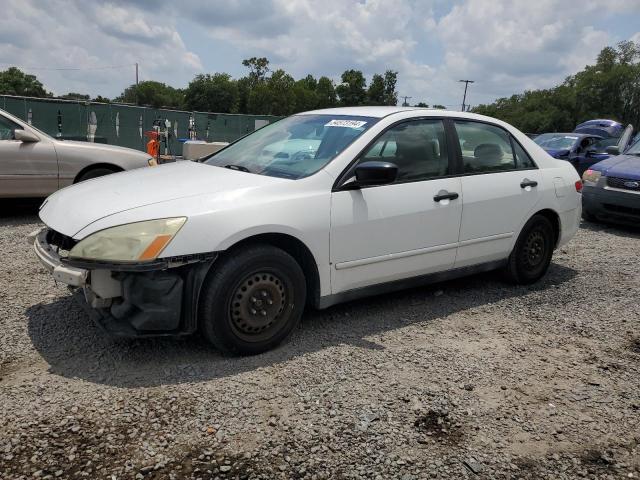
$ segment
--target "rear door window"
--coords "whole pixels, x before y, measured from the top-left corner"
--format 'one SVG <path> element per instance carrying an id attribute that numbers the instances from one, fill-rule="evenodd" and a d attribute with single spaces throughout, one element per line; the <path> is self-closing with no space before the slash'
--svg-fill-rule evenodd
<path id="1" fill-rule="evenodd" d="M 464 174 L 485 173 L 535 168 L 535 164 L 527 153 L 509 133 L 500 127 L 479 122 L 458 120 L 454 122 L 459 141 L 462 154 L 463 170 Z"/>

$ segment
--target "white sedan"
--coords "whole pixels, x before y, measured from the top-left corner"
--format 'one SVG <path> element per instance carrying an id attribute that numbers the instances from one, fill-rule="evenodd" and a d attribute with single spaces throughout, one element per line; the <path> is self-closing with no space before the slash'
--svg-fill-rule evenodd
<path id="1" fill-rule="evenodd" d="M 552 158 L 524 134 L 504 122 L 471 113 L 396 107 L 355 107 L 314 111 L 294 115 L 260 129 L 198 163 L 182 162 L 112 175 L 71 186 L 48 197 L 39 213 L 46 226 L 35 238 L 35 252 L 57 281 L 76 287 L 99 324 L 113 334 L 131 336 L 190 334 L 198 330 L 219 349 L 238 354 L 255 354 L 275 347 L 297 326 L 306 305 L 321 308 L 359 297 L 500 268 L 512 282 L 524 284 L 538 281 L 548 269 L 554 249 L 570 241 L 580 224 L 582 183 L 571 164 Z"/>

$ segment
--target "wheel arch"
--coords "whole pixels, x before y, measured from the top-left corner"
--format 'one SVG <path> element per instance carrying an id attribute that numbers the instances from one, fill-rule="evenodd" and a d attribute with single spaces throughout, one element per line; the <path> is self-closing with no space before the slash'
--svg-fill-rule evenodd
<path id="1" fill-rule="evenodd" d="M 541 215 L 547 218 L 551 223 L 553 227 L 554 233 L 554 250 L 556 246 L 557 247 L 561 237 L 561 226 L 560 217 L 557 212 L 549 208 L 545 208 L 534 213 L 534 215 Z"/>
<path id="2" fill-rule="evenodd" d="M 102 168 L 110 170 L 114 173 L 124 171 L 124 168 L 111 163 L 101 162 L 103 163 L 95 163 L 88 165 L 79 171 L 75 176 L 73 182 L 74 184 L 77 183 L 79 178 L 80 178 L 89 171 Z"/>
<path id="3" fill-rule="evenodd" d="M 249 236 L 237 241 L 231 245 L 225 250 L 224 255 L 238 248 L 253 244 L 267 244 L 281 249 L 293 257 L 298 263 L 302 269 L 305 276 L 307 291 L 307 303 L 316 308 L 318 307 L 320 298 L 320 276 L 318 266 L 315 257 L 305 243 L 295 236 L 285 233 L 260 233 Z"/>

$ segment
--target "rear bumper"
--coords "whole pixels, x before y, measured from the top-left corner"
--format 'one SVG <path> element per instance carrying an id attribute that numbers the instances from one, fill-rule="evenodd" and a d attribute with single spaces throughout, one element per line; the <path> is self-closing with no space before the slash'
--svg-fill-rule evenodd
<path id="1" fill-rule="evenodd" d="M 194 332 L 197 327 L 197 306 L 202 283 L 216 256 L 211 254 L 195 259 L 160 262 L 153 270 L 146 264 L 143 269 L 130 264 L 125 265 L 88 263 L 89 269 L 68 264 L 47 241 L 48 230 L 44 229 L 35 236 L 34 251 L 41 264 L 50 272 L 56 281 L 77 289 L 76 296 L 100 327 L 113 335 L 130 337 L 180 335 Z"/>
<path id="2" fill-rule="evenodd" d="M 635 226 L 640 226 L 640 193 L 622 191 L 589 186 L 585 186 L 583 190 L 583 210 L 601 220 L 627 224 Z"/>

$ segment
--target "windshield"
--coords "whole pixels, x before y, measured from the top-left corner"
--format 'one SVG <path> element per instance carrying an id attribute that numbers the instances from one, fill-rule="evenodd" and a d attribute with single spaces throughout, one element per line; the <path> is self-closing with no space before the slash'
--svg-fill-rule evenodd
<path id="1" fill-rule="evenodd" d="M 538 136 L 533 139 L 535 143 L 542 147 L 546 149 L 560 150 L 565 149 L 571 149 L 576 142 L 580 138 L 574 135 L 554 134 L 543 134 Z"/>
<path id="2" fill-rule="evenodd" d="M 206 159 L 205 164 L 230 168 L 242 171 L 270 176 L 297 179 L 311 175 L 322 168 L 366 130 L 376 123 L 378 119 L 369 117 L 320 114 L 322 115 L 295 115 L 266 126 L 246 136 Z"/>
<path id="3" fill-rule="evenodd" d="M 614 146 L 619 144 L 620 138 L 618 137 L 610 137 L 608 138 L 604 138 L 597 141 L 593 144 L 591 148 L 597 153 L 605 153 L 608 146 Z"/>
<path id="4" fill-rule="evenodd" d="M 640 139 L 637 139 L 633 145 L 625 152 L 625 154 L 632 155 L 640 155 Z"/>

